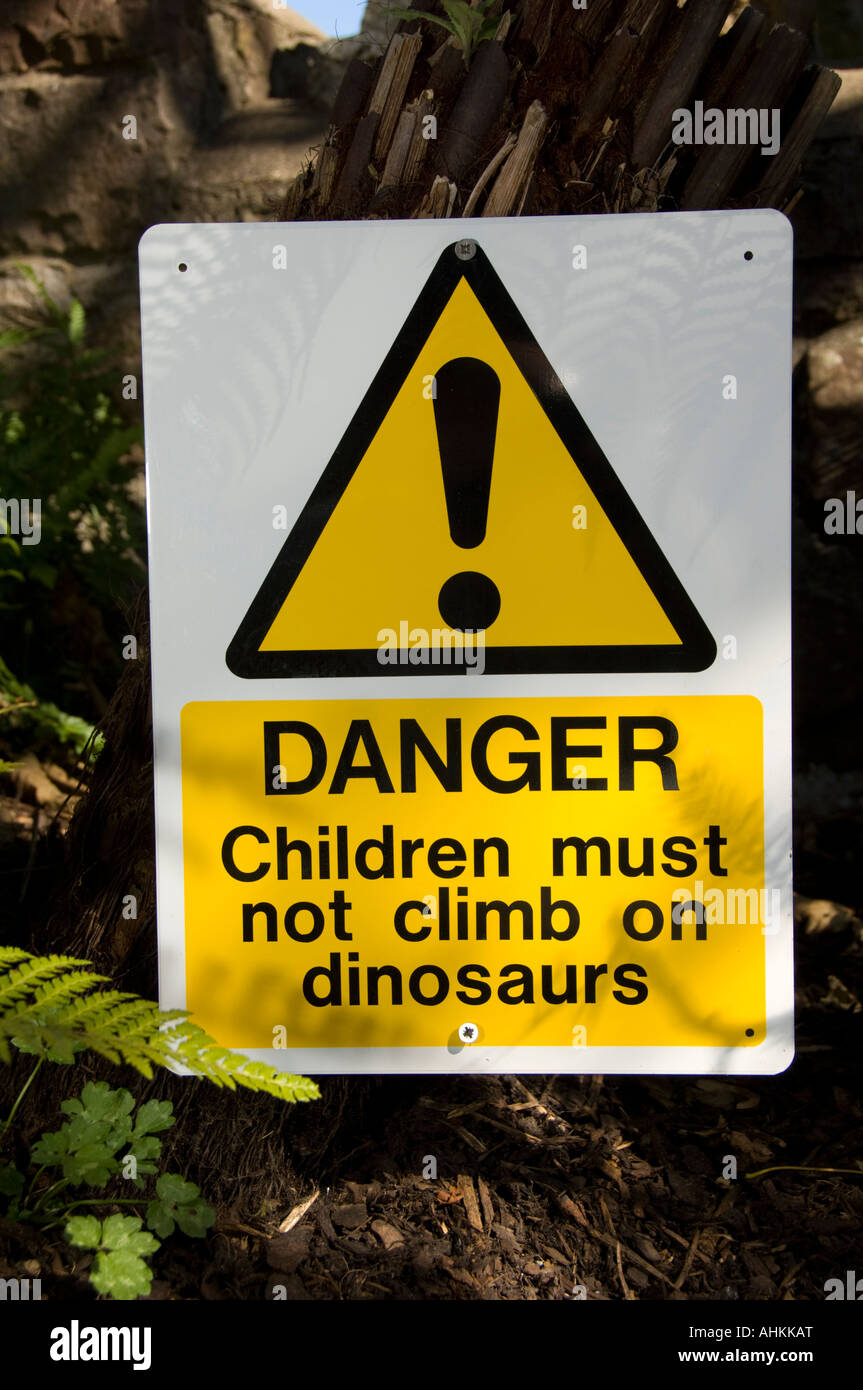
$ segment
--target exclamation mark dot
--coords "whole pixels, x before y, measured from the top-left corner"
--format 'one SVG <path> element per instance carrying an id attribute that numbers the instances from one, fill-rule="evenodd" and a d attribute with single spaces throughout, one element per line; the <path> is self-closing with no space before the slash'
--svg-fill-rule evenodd
<path id="1" fill-rule="evenodd" d="M 436 374 L 435 418 L 450 533 L 455 544 L 465 549 L 473 549 L 485 539 L 500 394 L 500 379 L 488 364 L 476 358 L 464 357 L 448 361 Z M 451 576 L 441 588 L 438 601 L 440 615 L 451 629 L 476 631 L 489 628 L 500 612 L 501 596 L 494 582 L 481 572 L 466 570 Z"/>

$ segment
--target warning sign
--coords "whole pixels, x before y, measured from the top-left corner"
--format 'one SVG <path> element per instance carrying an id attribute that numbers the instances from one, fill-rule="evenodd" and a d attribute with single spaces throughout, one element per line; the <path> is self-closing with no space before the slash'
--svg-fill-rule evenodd
<path id="1" fill-rule="evenodd" d="M 764 932 L 777 908 L 765 895 L 762 825 L 751 821 L 762 783 L 762 711 L 756 699 L 663 699 L 408 700 L 189 704 L 183 712 L 183 801 L 188 983 L 204 1026 L 228 1045 L 267 1048 L 279 1036 L 287 1047 L 459 1046 L 459 1028 L 475 1028 L 474 1042 L 492 1045 L 756 1047 L 765 1037 Z M 730 770 L 739 759 L 746 781 Z"/>
<path id="2" fill-rule="evenodd" d="M 221 1043 L 293 1072 L 777 1073 L 793 1057 L 790 783 L 790 232 L 777 212 L 152 228 L 141 242 L 141 276 L 150 567 L 160 1001 L 186 1010 Z"/>
<path id="3" fill-rule="evenodd" d="M 403 674 L 473 669 L 457 654 L 481 641 L 485 672 L 698 670 L 713 663 L 716 645 L 585 422 L 481 248 L 469 239 L 446 247 L 228 649 L 228 666 L 242 677 Z M 439 649 L 455 655 L 446 661 L 432 659 Z"/>

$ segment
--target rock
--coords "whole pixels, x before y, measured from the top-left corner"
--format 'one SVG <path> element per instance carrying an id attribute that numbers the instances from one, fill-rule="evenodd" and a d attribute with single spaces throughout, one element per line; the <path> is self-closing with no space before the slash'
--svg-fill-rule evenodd
<path id="1" fill-rule="evenodd" d="M 228 112 L 233 112 L 258 104 L 271 95 L 271 70 L 275 54 L 281 50 L 293 50 L 301 43 L 311 50 L 327 42 L 327 36 L 316 26 L 288 7 L 268 0 L 209 0 L 207 26 L 218 76 L 226 91 Z"/>
<path id="2" fill-rule="evenodd" d="M 20 34 L 10 27 L 0 32 L 0 74 L 19 73 L 26 71 L 27 65 L 21 51 Z"/>
<path id="3" fill-rule="evenodd" d="M 14 777 L 16 782 L 16 791 L 20 800 L 57 812 L 67 798 L 67 792 L 56 785 L 47 774 L 40 762 L 32 752 L 26 752 L 15 757 Z"/>
<path id="4" fill-rule="evenodd" d="M 802 926 L 805 934 L 815 936 L 825 933 L 835 934 L 854 929 L 859 933 L 863 926 L 852 908 L 826 900 L 812 899 L 798 896 L 795 902 L 795 921 Z"/>
<path id="5" fill-rule="evenodd" d="M 808 359 L 810 392 L 817 410 L 859 409 L 863 404 L 863 317 L 825 333 L 809 346 Z"/>
<path id="6" fill-rule="evenodd" d="M 136 92 L 101 76 L 34 73 L 4 79 L 0 89 L 0 121 L 13 174 L 7 182 L 0 227 L 0 254 L 82 254 L 92 259 L 94 253 L 135 248 L 142 229 L 155 220 L 170 219 L 171 172 L 185 139 L 175 111 L 167 77 L 163 72 L 139 80 Z M 124 139 L 123 130 L 134 128 L 123 120 L 127 115 L 135 117 L 135 139 Z M 61 162 L 51 156 L 56 149 L 65 151 Z"/>
<path id="7" fill-rule="evenodd" d="M 35 289 L 20 272 L 12 257 L 0 260 L 0 326 L 5 327 L 12 324 L 29 325 L 44 321 L 44 312 L 42 304 Z M 70 285 L 72 272 L 69 264 L 60 258 L 28 256 L 27 263 L 41 280 L 52 299 L 63 309 L 67 308 L 72 295 Z"/>
<path id="8" fill-rule="evenodd" d="M 289 1232 L 273 1236 L 267 1243 L 265 1254 L 269 1267 L 282 1273 L 293 1274 L 308 1254 L 313 1232 L 310 1227 L 297 1227 Z"/>
<path id="9" fill-rule="evenodd" d="M 808 393 L 808 412 L 811 438 L 806 467 L 810 493 L 821 502 L 859 486 L 863 475 L 863 316 L 826 332 L 809 345 L 807 355 Z"/>
<path id="10" fill-rule="evenodd" d="M 350 1230 L 359 1229 L 368 1219 L 368 1212 L 365 1202 L 341 1205 L 332 1211 L 332 1220 L 335 1226 Z"/>
<path id="11" fill-rule="evenodd" d="M 405 1245 L 404 1237 L 398 1229 L 384 1220 L 378 1219 L 371 1223 L 371 1228 L 381 1241 L 387 1251 Z"/>
<path id="12" fill-rule="evenodd" d="M 174 0 L 5 0 L 4 14 L 7 30 L 17 34 L 18 50 L 26 68 L 61 69 L 80 68 L 172 53 L 178 55 L 194 46 L 200 49 L 202 35 L 191 14 L 192 7 L 177 5 Z M 20 71 L 20 66 L 5 70 Z"/>
<path id="13" fill-rule="evenodd" d="M 87 310 L 87 344 L 106 348 L 123 371 L 140 375 L 140 348 L 137 243 L 148 226 L 160 222 L 269 220 L 312 145 L 324 138 L 323 119 L 286 102 L 268 101 L 260 108 L 250 108 L 223 124 L 216 137 L 194 144 L 158 75 L 136 100 L 139 140 L 126 142 L 121 135 L 122 115 L 128 111 L 128 93 L 109 89 L 102 78 L 31 73 L 22 78 L 0 80 L 0 116 L 10 148 L 14 145 L 17 176 L 7 183 L 8 195 L 0 212 L 0 327 L 41 309 L 13 262 L 20 260 L 33 267 L 61 308 L 76 296 Z M 37 150 L 67 145 L 66 126 L 79 129 L 80 152 L 54 168 L 51 178 L 40 176 Z M 90 122 L 78 113 L 90 110 L 101 114 Z M 92 167 L 100 169 L 101 178 L 93 179 Z"/>
<path id="14" fill-rule="evenodd" d="M 5 0 L 0 38 L 0 127 L 3 131 L 4 198 L 0 207 L 0 328 L 33 310 L 13 259 L 32 265 L 62 308 L 78 297 L 87 311 L 87 346 L 106 349 L 121 374 L 140 374 L 137 244 L 146 228 L 158 222 L 266 220 L 274 216 L 311 146 L 322 142 L 327 124 L 305 96 L 309 66 L 329 39 L 294 9 L 266 0 L 201 0 L 180 6 L 175 0 Z M 272 81 L 293 87 L 295 100 L 271 97 Z"/>

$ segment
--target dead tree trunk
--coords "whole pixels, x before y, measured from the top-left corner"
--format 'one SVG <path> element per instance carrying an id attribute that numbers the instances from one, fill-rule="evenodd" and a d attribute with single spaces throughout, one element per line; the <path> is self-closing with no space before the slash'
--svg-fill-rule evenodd
<path id="1" fill-rule="evenodd" d="M 795 176 L 800 160 L 840 86 L 837 74 L 807 64 L 807 37 L 730 0 L 593 0 L 581 11 L 568 0 L 512 0 L 493 38 L 480 44 L 468 65 L 454 40 L 429 20 L 402 21 L 376 66 L 354 60 L 345 73 L 325 142 L 286 193 L 283 220 L 528 215 L 772 206 L 789 211 L 797 199 Z M 139 659 L 125 674 L 104 723 L 106 746 L 68 837 L 69 875 L 51 922 L 36 946 L 84 956 L 128 988 L 153 996 L 156 984 L 151 731 L 146 607 L 142 603 L 137 628 Z M 672 139 L 673 112 L 701 101 L 705 107 L 779 109 L 782 145 L 772 157 L 752 145 L 676 145 Z M 138 916 L 123 915 L 123 904 L 130 894 L 138 899 Z M 423 9 L 441 9 L 436 0 L 420 0 Z"/>
<path id="2" fill-rule="evenodd" d="M 377 67 L 355 60 L 346 71 L 324 145 L 289 190 L 282 213 L 284 220 L 530 215 L 772 206 L 787 210 L 795 198 L 794 177 L 803 154 L 839 87 L 838 75 L 807 64 L 807 36 L 768 19 L 761 11 L 715 0 L 593 0 L 583 9 L 574 9 L 571 0 L 517 0 L 502 18 L 495 37 L 480 44 L 467 67 L 457 41 L 429 20 L 401 21 Z M 707 108 L 779 111 L 781 142 L 779 153 L 761 155 L 760 144 L 674 144 L 674 113 L 700 102 Z"/>

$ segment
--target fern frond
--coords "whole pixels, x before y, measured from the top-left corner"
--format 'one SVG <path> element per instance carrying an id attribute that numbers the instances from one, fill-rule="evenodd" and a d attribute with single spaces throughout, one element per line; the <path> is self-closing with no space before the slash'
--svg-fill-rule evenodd
<path id="1" fill-rule="evenodd" d="M 61 956 L 37 957 L 6 947 L 0 949 L 0 1025 L 8 1007 L 12 1004 L 33 994 L 39 985 L 55 976 L 70 971 L 70 967 L 90 964 L 71 957 Z M 91 974 L 91 984 L 103 982 L 107 977 Z M 62 999 L 63 991 L 61 984 L 57 999 Z"/>
<path id="2" fill-rule="evenodd" d="M 241 1053 L 232 1052 L 219 1045 L 203 1030 L 187 1020 L 166 1030 L 165 1036 L 173 1041 L 173 1054 L 177 1063 L 191 1069 L 216 1084 L 234 1089 L 236 1085 L 263 1091 L 287 1101 L 304 1101 L 318 1097 L 320 1093 L 316 1084 L 308 1078 L 286 1073 L 280 1073 L 265 1063 L 251 1060 Z"/>
<path id="3" fill-rule="evenodd" d="M 89 962 L 66 956 L 35 957 L 16 948 L 0 947 L 0 1059 L 10 1060 L 9 1038 L 23 1050 L 70 1062 L 78 1051 L 92 1050 L 114 1064 L 128 1063 L 149 1080 L 156 1065 L 177 1073 L 184 1070 L 220 1086 L 266 1092 L 287 1101 L 305 1101 L 320 1096 L 318 1086 L 308 1078 L 278 1072 L 275 1068 L 221 1047 L 182 1010 L 161 1010 L 156 1003 L 131 993 L 99 988 L 109 980 L 89 969 Z"/>
<path id="4" fill-rule="evenodd" d="M 73 1004 L 76 996 L 86 995 L 92 990 L 95 978 L 91 972 L 80 971 L 76 972 L 71 971 L 64 975 L 58 975 L 35 991 L 32 1003 L 28 1008 L 37 1009 L 66 1003 Z"/>

